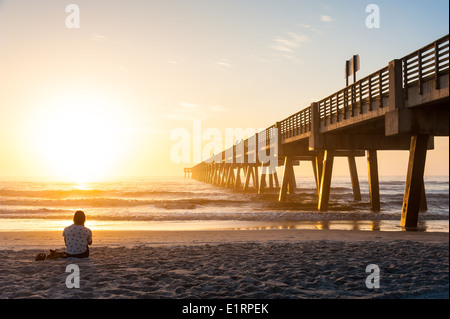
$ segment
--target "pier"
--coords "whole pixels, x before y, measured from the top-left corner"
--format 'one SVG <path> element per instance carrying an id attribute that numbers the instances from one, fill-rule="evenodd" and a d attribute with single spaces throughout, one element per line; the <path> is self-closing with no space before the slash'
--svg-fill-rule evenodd
<path id="1" fill-rule="evenodd" d="M 355 201 L 361 200 L 361 195 L 355 161 L 355 157 L 367 157 L 371 211 L 381 211 L 377 150 L 409 150 L 408 168 L 400 222 L 400 226 L 408 230 L 416 229 L 420 210 L 426 209 L 424 174 L 427 151 L 434 149 L 434 136 L 449 136 L 449 34 L 433 42 L 402 58 L 393 60 L 385 67 L 338 91 L 302 109 L 287 118 L 276 122 L 266 129 L 203 162 L 185 170 L 185 174 L 197 180 L 239 190 L 263 193 L 267 188 L 279 188 L 278 201 L 285 201 L 288 195 L 295 193 L 296 185 L 293 167 L 304 161 L 311 161 L 317 188 L 319 212 L 328 210 L 334 157 L 347 157 Z M 276 169 L 259 158 L 261 152 L 268 154 L 276 148 L 276 167 L 284 167 L 280 182 Z"/>

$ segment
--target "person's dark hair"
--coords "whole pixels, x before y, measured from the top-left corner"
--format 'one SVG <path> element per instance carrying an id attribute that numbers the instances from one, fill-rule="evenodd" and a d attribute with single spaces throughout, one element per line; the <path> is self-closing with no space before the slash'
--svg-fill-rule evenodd
<path id="1" fill-rule="evenodd" d="M 83 211 L 79 210 L 80 211 L 76 211 L 73 218 L 74 224 L 79 225 L 85 226 L 84 225 L 86 218 L 86 217 Z"/>

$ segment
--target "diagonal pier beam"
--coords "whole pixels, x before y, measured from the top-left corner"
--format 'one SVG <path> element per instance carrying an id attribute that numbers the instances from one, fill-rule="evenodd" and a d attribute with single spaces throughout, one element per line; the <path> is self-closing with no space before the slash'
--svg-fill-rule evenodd
<path id="1" fill-rule="evenodd" d="M 367 150 L 368 173 L 369 186 L 370 202 L 371 210 L 376 212 L 380 212 L 380 193 L 379 184 L 378 167 L 377 150 Z"/>
<path id="2" fill-rule="evenodd" d="M 326 211 L 328 208 L 329 198 L 330 194 L 331 182 L 332 173 L 334 158 L 334 152 L 327 150 L 324 154 L 323 166 L 322 173 L 320 188 L 319 199 L 318 207 L 319 211 Z"/>
<path id="3" fill-rule="evenodd" d="M 354 200 L 357 201 L 361 200 L 361 194 L 358 176 L 355 158 L 354 156 L 348 156 L 348 161 L 352 186 L 353 193 L 354 197 Z"/>
<path id="4" fill-rule="evenodd" d="M 411 137 L 411 145 L 406 182 L 401 217 L 401 226 L 408 230 L 417 229 L 418 219 L 422 195 L 424 191 L 424 184 L 423 179 L 426 159 L 428 139 L 428 135 L 416 135 Z"/>

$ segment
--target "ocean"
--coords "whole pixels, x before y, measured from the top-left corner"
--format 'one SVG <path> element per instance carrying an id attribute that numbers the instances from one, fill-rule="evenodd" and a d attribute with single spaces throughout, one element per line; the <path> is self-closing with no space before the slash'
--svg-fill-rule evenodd
<path id="1" fill-rule="evenodd" d="M 252 192 L 241 192 L 219 187 L 187 178 L 173 177 L 160 177 L 117 179 L 108 181 L 82 184 L 63 182 L 53 179 L 0 180 L 0 231 L 27 231 L 60 230 L 71 224 L 73 215 L 76 210 L 83 210 L 87 217 L 86 226 L 94 230 L 175 230 L 272 229 L 323 229 L 401 231 L 400 220 L 405 183 L 405 177 L 380 177 L 381 212 L 371 212 L 367 179 L 360 178 L 362 201 L 354 201 L 350 177 L 333 177 L 329 208 L 327 212 L 317 212 L 317 192 L 313 177 L 296 177 L 297 187 L 296 194 L 287 196 L 287 202 L 277 202 L 278 190 L 269 190 L 263 194 Z M 420 213 L 419 231 L 449 231 L 449 176 L 435 177 L 425 177 L 428 210 Z"/>

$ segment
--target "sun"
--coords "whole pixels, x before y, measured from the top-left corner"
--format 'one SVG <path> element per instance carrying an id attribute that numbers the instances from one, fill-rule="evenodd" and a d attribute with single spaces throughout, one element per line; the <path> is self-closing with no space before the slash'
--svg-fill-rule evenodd
<path id="1" fill-rule="evenodd" d="M 79 92 L 65 93 L 47 100 L 40 105 L 36 106 L 33 116 L 33 130 L 32 141 L 35 155 L 44 163 L 51 175 L 60 177 L 68 181 L 72 181 L 80 184 L 110 176 L 126 152 L 127 143 L 124 137 L 123 130 L 126 125 L 126 110 L 114 100 L 92 92 Z"/>

